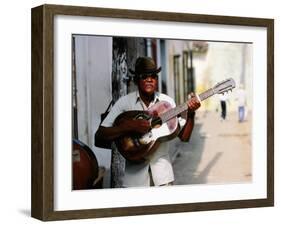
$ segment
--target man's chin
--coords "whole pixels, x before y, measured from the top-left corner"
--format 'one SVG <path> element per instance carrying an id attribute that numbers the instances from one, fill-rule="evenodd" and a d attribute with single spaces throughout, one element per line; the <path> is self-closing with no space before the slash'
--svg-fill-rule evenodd
<path id="1" fill-rule="evenodd" d="M 147 95 L 153 95 L 155 91 L 154 89 L 146 89 L 145 91 Z"/>

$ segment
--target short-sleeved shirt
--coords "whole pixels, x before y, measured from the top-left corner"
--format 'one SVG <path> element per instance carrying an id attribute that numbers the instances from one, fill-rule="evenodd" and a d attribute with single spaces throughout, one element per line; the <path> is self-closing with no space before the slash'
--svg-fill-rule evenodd
<path id="1" fill-rule="evenodd" d="M 129 187 L 150 186 L 150 179 L 154 180 L 153 181 L 154 185 L 158 186 L 169 183 L 174 181 L 174 176 L 173 172 L 172 165 L 169 155 L 169 142 L 162 142 L 156 152 L 152 155 L 149 162 L 135 164 L 126 160 L 124 177 L 123 178 L 123 187 Z M 144 104 L 139 95 L 138 90 L 127 95 L 122 97 L 116 102 L 107 116 L 100 126 L 109 127 L 113 126 L 114 121 L 118 115 L 126 111 L 135 110 L 146 110 L 152 106 L 159 101 L 166 101 L 170 103 L 174 107 L 176 106 L 174 100 L 170 97 L 164 94 L 156 92 L 153 100 L 148 107 Z M 184 119 L 180 118 L 179 122 L 181 126 L 186 123 Z M 152 177 L 150 178 L 150 172 Z"/>
<path id="2" fill-rule="evenodd" d="M 241 89 L 240 88 L 237 92 L 237 96 L 238 104 L 239 107 L 242 107 L 246 105 L 246 94 L 245 90 Z"/>

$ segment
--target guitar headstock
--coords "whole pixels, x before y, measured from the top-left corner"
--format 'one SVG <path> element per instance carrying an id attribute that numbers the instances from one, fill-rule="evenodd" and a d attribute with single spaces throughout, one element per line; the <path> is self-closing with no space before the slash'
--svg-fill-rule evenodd
<path id="1" fill-rule="evenodd" d="M 231 78 L 224 80 L 223 81 L 216 84 L 213 88 L 214 93 L 219 94 L 223 94 L 229 91 L 233 91 L 231 90 L 235 88 L 235 83 L 234 79 Z"/>

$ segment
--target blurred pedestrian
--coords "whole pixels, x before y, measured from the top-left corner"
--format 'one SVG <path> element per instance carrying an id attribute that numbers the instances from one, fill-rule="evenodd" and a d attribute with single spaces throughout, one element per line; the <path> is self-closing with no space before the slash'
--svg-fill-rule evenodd
<path id="1" fill-rule="evenodd" d="M 227 112 L 227 103 L 226 103 L 228 99 L 227 95 L 225 94 L 221 94 L 220 97 L 221 114 L 221 120 L 223 120 L 221 121 L 226 120 Z"/>
<path id="2" fill-rule="evenodd" d="M 236 99 L 238 102 L 238 120 L 239 122 L 243 122 L 245 120 L 245 116 L 246 100 L 246 93 L 244 89 L 244 86 L 242 84 L 239 87 L 238 91 L 237 89 L 237 95 Z"/>

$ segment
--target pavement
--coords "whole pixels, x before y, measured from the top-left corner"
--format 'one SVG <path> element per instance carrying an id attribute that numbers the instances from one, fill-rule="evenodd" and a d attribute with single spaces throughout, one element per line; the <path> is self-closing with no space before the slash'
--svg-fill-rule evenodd
<path id="1" fill-rule="evenodd" d="M 174 147 L 174 151 L 172 155 L 175 178 L 174 184 L 178 185 L 193 184 L 213 184 L 240 183 L 251 182 L 252 176 L 251 171 L 252 165 L 251 142 L 251 112 L 248 113 L 246 121 L 239 123 L 238 120 L 237 112 L 232 112 L 228 113 L 226 120 L 221 120 L 218 112 L 199 112 L 196 114 L 195 125 L 190 141 L 186 143 L 181 142 L 177 139 L 171 142 Z"/>

